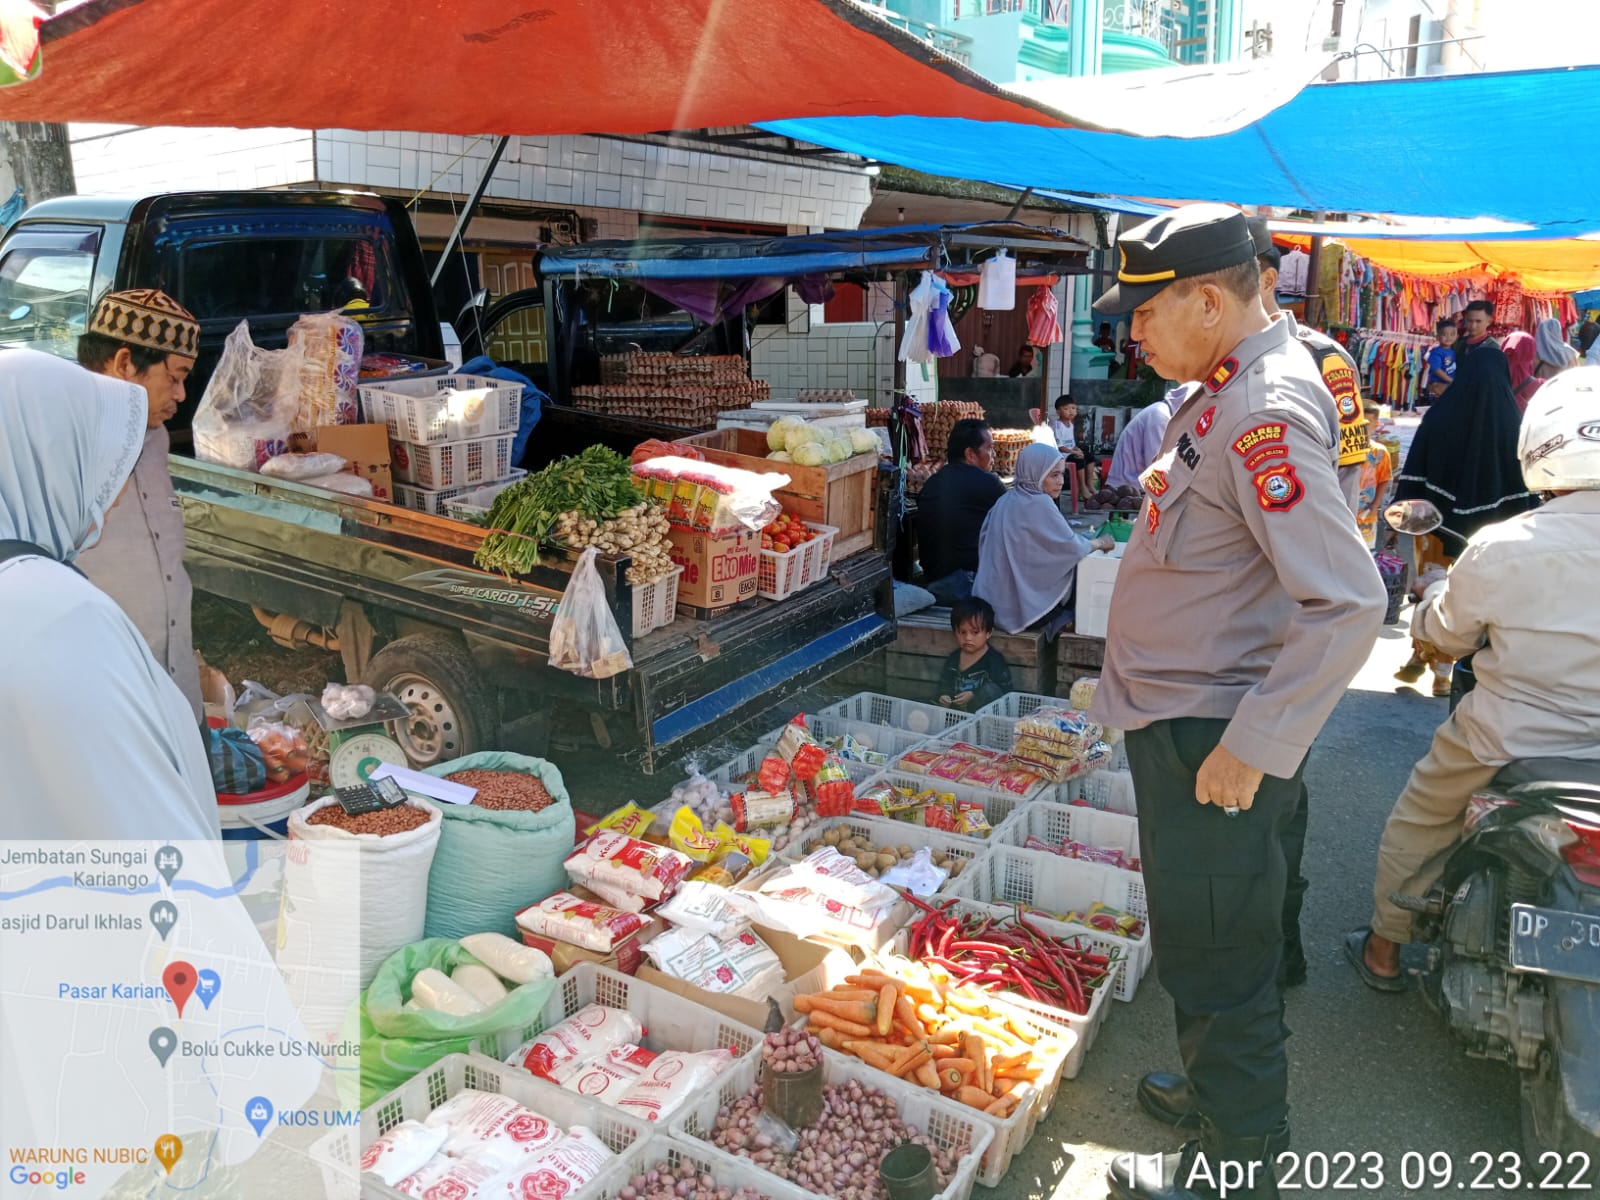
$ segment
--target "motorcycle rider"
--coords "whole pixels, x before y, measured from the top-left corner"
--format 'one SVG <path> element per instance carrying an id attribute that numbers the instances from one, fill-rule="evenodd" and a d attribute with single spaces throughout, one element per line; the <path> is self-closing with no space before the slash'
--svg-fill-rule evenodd
<path id="1" fill-rule="evenodd" d="M 1346 935 L 1345 953 L 1365 983 L 1383 992 L 1405 990 L 1399 964 L 1401 946 L 1411 940 L 1411 914 L 1393 903 L 1393 895 L 1422 897 L 1436 880 L 1459 836 L 1471 797 L 1512 760 L 1559 757 L 1600 760 L 1600 639 L 1595 638 L 1594 582 L 1600 578 L 1600 367 L 1582 367 L 1553 378 L 1533 397 L 1521 423 L 1518 451 L 1527 487 L 1548 497 L 1543 507 L 1479 529 L 1448 573 L 1429 582 L 1411 621 L 1412 636 L 1455 658 L 1472 652 L 1477 684 L 1436 732 L 1429 753 L 1416 765 L 1385 826 L 1378 853 L 1372 926 Z"/>

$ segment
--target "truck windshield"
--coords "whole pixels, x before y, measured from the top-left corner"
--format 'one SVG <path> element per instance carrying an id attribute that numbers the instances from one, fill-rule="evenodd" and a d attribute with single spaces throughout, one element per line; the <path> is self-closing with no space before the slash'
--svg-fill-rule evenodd
<path id="1" fill-rule="evenodd" d="M 397 287 L 389 243 L 375 234 L 353 233 L 326 237 L 318 235 L 194 241 L 181 247 L 181 293 L 193 309 L 212 319 L 348 309 L 382 315 L 404 315 L 403 302 L 403 289 Z"/>
<path id="2" fill-rule="evenodd" d="M 99 243 L 99 232 L 67 231 L 18 232 L 8 241 L 5 257 L 0 262 L 0 344 L 29 347 L 69 358 L 75 357 L 77 339 L 86 329 L 90 292 Z"/>

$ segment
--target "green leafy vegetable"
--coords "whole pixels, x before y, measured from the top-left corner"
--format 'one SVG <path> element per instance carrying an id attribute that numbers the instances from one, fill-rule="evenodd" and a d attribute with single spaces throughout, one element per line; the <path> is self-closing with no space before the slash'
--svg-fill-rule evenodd
<path id="1" fill-rule="evenodd" d="M 592 445 L 579 454 L 554 463 L 503 490 L 495 499 L 486 521 L 491 530 L 476 553 L 475 562 L 483 568 L 513 574 L 525 573 L 540 562 L 539 547 L 549 542 L 562 514 L 576 512 L 595 521 L 610 519 L 641 503 L 643 497 L 633 480 L 630 459 L 603 446 Z"/>

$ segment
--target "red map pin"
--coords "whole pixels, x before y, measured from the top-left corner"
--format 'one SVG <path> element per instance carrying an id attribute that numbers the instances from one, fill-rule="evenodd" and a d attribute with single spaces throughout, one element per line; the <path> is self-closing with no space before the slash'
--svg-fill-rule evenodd
<path id="1" fill-rule="evenodd" d="M 197 972 L 188 962 L 176 961 L 169 964 L 165 969 L 162 976 L 164 987 L 175 1004 L 181 1018 L 185 1004 L 195 989 L 197 978 Z"/>

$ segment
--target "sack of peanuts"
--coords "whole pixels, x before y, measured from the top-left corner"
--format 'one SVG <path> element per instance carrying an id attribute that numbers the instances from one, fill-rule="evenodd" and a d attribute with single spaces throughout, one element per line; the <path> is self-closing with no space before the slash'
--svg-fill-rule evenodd
<path id="1" fill-rule="evenodd" d="M 547 760 L 503 752 L 482 752 L 430 767 L 426 773 L 477 789 L 472 804 L 443 804 L 443 826 L 429 882 L 426 936 L 458 938 L 487 930 L 518 937 L 514 914 L 533 898 L 549 895 L 568 882 L 562 863 L 575 841 L 575 817 L 560 770 Z"/>

